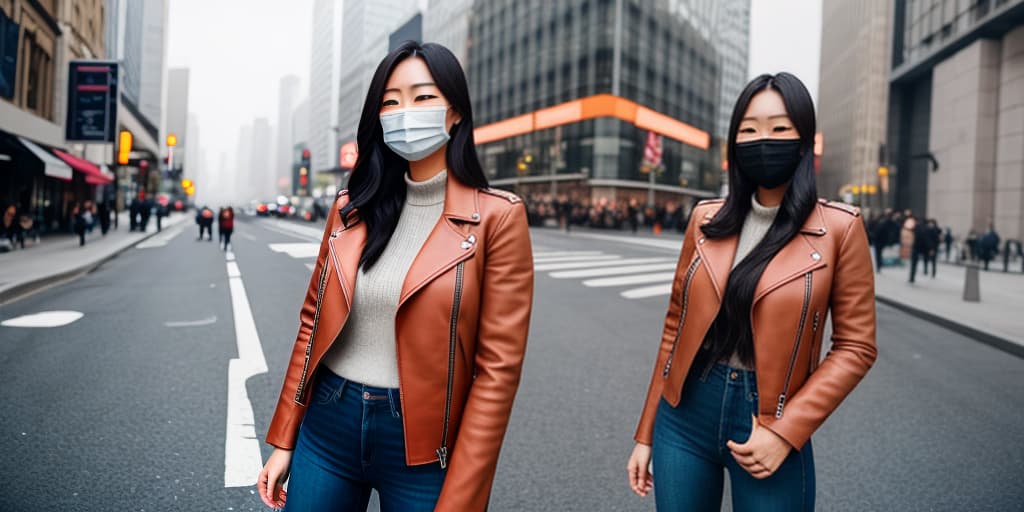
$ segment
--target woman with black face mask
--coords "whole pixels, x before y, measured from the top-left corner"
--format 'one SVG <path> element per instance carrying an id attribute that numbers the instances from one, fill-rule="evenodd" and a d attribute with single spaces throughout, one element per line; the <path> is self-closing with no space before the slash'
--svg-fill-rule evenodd
<path id="1" fill-rule="evenodd" d="M 627 467 L 631 488 L 642 497 L 653 490 L 658 510 L 720 511 L 724 469 L 729 472 L 734 511 L 808 511 L 814 508 L 815 483 L 811 436 L 860 381 L 876 359 L 873 273 L 866 232 L 856 208 L 817 199 L 813 155 L 815 124 L 813 104 L 805 86 L 791 73 L 755 77 L 742 92 L 732 114 L 728 140 L 729 192 L 727 199 L 704 201 L 695 207 L 685 236 L 656 363 L 635 438 L 637 443 Z M 832 347 L 821 361 L 823 322 L 832 314 Z"/>

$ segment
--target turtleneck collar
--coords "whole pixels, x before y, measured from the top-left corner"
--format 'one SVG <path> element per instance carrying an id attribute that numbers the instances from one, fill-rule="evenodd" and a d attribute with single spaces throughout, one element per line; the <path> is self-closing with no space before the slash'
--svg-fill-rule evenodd
<path id="1" fill-rule="evenodd" d="M 780 205 L 770 207 L 762 205 L 758 202 L 756 194 L 752 194 L 751 201 L 752 208 L 751 209 L 750 214 L 756 217 L 766 220 L 774 220 L 774 218 L 777 214 L 780 208 Z"/>
<path id="2" fill-rule="evenodd" d="M 430 206 L 439 204 L 444 202 L 447 180 L 447 171 L 443 170 L 430 179 L 421 182 L 413 181 L 407 172 L 404 177 L 407 187 L 406 204 L 416 206 Z"/>

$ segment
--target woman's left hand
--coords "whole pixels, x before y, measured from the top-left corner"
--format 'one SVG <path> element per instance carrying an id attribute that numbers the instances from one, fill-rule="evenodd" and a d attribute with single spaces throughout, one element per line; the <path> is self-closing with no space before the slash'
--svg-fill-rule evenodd
<path id="1" fill-rule="evenodd" d="M 756 416 L 753 416 L 752 432 L 749 439 L 744 443 L 740 444 L 730 440 L 727 445 L 736 461 L 749 473 L 755 478 L 762 479 L 769 477 L 780 467 L 793 448 L 789 443 L 768 428 L 760 427 Z"/>

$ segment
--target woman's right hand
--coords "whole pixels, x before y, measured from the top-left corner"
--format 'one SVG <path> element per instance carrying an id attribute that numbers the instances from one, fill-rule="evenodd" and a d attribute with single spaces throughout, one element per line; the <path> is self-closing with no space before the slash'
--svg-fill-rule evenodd
<path id="1" fill-rule="evenodd" d="M 652 449 L 650 445 L 641 443 L 637 443 L 634 448 L 627 465 L 630 485 L 633 491 L 638 495 L 642 497 L 646 496 L 653 488 L 653 476 L 649 470 L 652 454 Z"/>
<path id="2" fill-rule="evenodd" d="M 257 484 L 260 496 L 263 502 L 269 507 L 277 509 L 285 506 L 286 492 L 282 487 L 288 477 L 293 450 L 275 448 L 259 475 Z"/>

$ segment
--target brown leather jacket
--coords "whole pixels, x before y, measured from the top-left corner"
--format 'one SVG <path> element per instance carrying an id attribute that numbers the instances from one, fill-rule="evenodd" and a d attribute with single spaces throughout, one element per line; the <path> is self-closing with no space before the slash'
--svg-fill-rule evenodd
<path id="1" fill-rule="evenodd" d="M 856 208 L 820 200 L 798 234 L 768 264 L 756 288 L 751 315 L 759 402 L 758 421 L 800 450 L 815 431 L 867 373 L 876 358 L 874 277 L 865 228 Z M 636 442 L 651 444 L 657 405 L 662 396 L 674 407 L 679 404 L 683 383 L 718 309 L 737 248 L 738 236 L 715 240 L 705 237 L 698 227 L 710 221 L 721 206 L 722 200 L 703 201 L 694 209 L 684 241 L 655 367 L 635 437 Z M 821 360 L 823 323 L 831 308 L 833 330 L 831 351 Z"/>
<path id="2" fill-rule="evenodd" d="M 518 198 L 504 191 L 475 189 L 448 178 L 443 215 L 412 264 L 405 279 L 396 319 L 397 352 L 407 465 L 440 463 L 448 469 L 436 510 L 473 511 L 486 509 L 500 449 L 520 377 L 532 304 L 533 282 L 532 253 L 525 208 Z M 293 450 L 319 364 L 347 320 L 366 231 L 365 223 L 353 222 L 344 226 L 337 211 L 347 203 L 348 195 L 342 192 L 332 208 L 300 316 L 300 325 L 280 396 L 266 439 L 270 445 Z"/>

